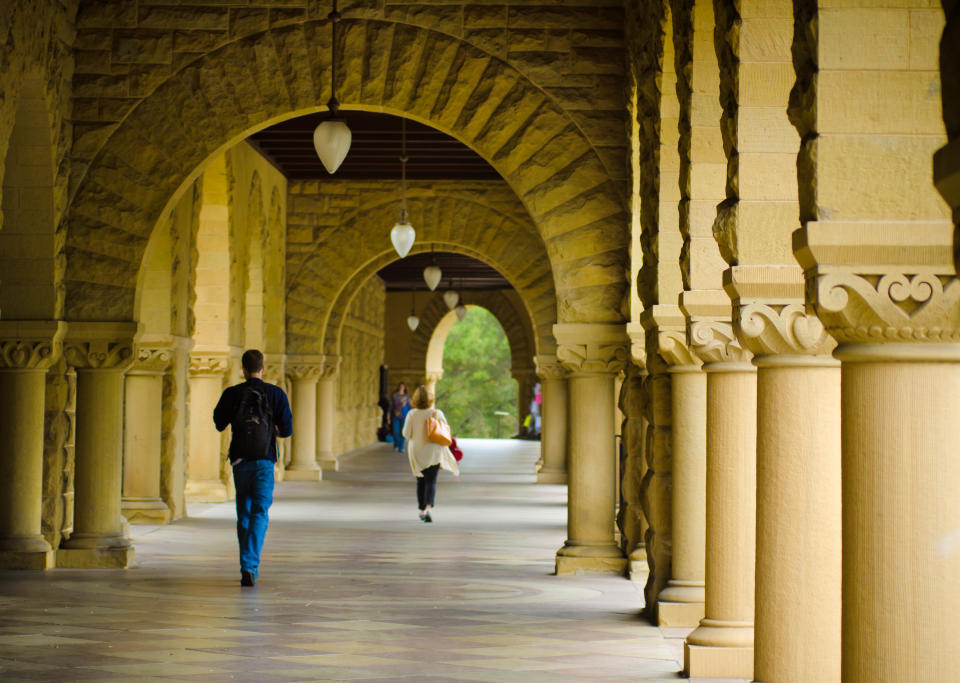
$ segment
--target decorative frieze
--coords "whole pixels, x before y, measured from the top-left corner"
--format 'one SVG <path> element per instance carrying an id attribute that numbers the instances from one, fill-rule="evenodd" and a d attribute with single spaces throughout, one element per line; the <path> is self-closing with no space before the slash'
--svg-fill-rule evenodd
<path id="1" fill-rule="evenodd" d="M 698 357 L 705 363 L 728 363 L 749 364 L 753 355 L 742 347 L 735 334 L 732 323 L 724 321 L 701 320 L 690 322 L 688 331 L 690 344 Z"/>
<path id="2" fill-rule="evenodd" d="M 620 371 L 629 359 L 629 339 L 623 325 L 609 324 L 566 323 L 554 325 L 554 335 L 558 342 L 557 357 L 568 371 L 578 373 L 607 373 L 614 374 Z"/>
<path id="3" fill-rule="evenodd" d="M 338 375 L 343 360 L 342 356 L 336 355 L 325 355 L 323 358 L 323 365 L 320 377 L 322 379 L 332 379 Z"/>
<path id="4" fill-rule="evenodd" d="M 324 356 L 288 356 L 285 365 L 285 373 L 294 381 L 316 382 L 324 373 L 325 369 Z"/>
<path id="5" fill-rule="evenodd" d="M 62 351 L 62 343 L 66 330 L 66 324 L 58 321 L 29 322 L 10 321 L 0 323 L 0 369 L 35 370 L 46 370 L 55 363 Z"/>
<path id="6" fill-rule="evenodd" d="M 230 356 L 225 354 L 191 354 L 190 358 L 189 371 L 190 377 L 196 377 L 216 375 L 224 375 L 229 371 L 230 365 Z"/>
<path id="7" fill-rule="evenodd" d="M 162 374 L 169 368 L 173 360 L 175 350 L 168 346 L 147 346 L 138 344 L 135 349 L 135 356 L 133 364 L 128 372 L 136 374 Z"/>
<path id="8" fill-rule="evenodd" d="M 795 233 L 794 245 L 797 258 L 805 270 L 807 298 L 814 306 L 828 333 L 843 344 L 914 343 L 956 343 L 960 340 L 960 288 L 953 260 L 953 230 L 948 222 L 922 223 L 859 223 L 811 222 Z"/>
<path id="9" fill-rule="evenodd" d="M 566 370 L 555 355 L 539 355 L 534 358 L 536 369 L 536 374 L 542 380 L 561 380 L 566 378 L 567 374 Z"/>
<path id="10" fill-rule="evenodd" d="M 64 343 L 64 356 L 69 364 L 76 369 L 125 371 L 134 363 L 134 339 L 138 331 L 138 325 L 134 323 L 70 323 Z"/>

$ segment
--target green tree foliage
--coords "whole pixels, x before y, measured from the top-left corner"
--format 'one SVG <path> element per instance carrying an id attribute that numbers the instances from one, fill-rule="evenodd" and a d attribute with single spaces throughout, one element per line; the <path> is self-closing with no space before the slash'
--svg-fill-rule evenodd
<path id="1" fill-rule="evenodd" d="M 503 420 L 501 436 L 508 437 L 516 431 L 516 417 L 518 394 L 517 382 L 510 375 L 511 361 L 509 345 L 505 333 L 496 318 L 485 309 L 471 305 L 465 318 L 453 324 L 444 345 L 443 358 L 444 378 L 437 383 L 437 406 L 442 409 L 451 426 L 454 436 L 463 437 L 494 438 L 497 434 L 497 421 Z M 495 411 L 509 412 L 512 418 L 494 416 Z"/>

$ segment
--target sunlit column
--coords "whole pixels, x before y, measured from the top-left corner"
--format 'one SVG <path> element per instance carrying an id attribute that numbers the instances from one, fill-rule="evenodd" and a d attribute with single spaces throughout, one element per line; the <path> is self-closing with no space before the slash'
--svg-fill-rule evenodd
<path id="1" fill-rule="evenodd" d="M 322 468 L 337 471 L 336 455 L 333 450 L 333 438 L 336 425 L 336 400 L 341 356 L 325 356 L 322 373 L 318 376 L 317 389 L 317 460 Z"/>
<path id="2" fill-rule="evenodd" d="M 315 359 L 306 357 L 289 357 L 286 366 L 287 374 L 291 378 L 292 386 L 291 405 L 293 416 L 292 458 L 284 473 L 285 480 L 296 481 L 318 481 L 322 479 L 322 472 L 317 463 L 318 449 L 317 445 L 318 429 L 318 380 L 323 372 L 323 358 L 319 357 Z"/>
<path id="3" fill-rule="evenodd" d="M 134 363 L 125 376 L 123 458 L 122 512 L 131 523 L 164 524 L 170 520 L 170 509 L 160 497 L 163 399 L 163 387 L 164 375 L 172 360 L 172 348 L 141 345 L 137 346 Z"/>
<path id="4" fill-rule="evenodd" d="M 228 489 L 222 477 L 224 455 L 221 435 L 215 428 L 212 415 L 224 389 L 226 375 L 230 366 L 230 357 L 227 351 L 216 353 L 196 350 L 190 354 L 189 381 L 190 388 L 189 399 L 189 445 L 187 464 L 186 498 L 188 502 L 223 502 L 229 499 Z"/>
<path id="5" fill-rule="evenodd" d="M 541 355 L 536 358 L 538 376 L 542 384 L 541 465 L 537 473 L 537 482 L 548 484 L 566 484 L 568 476 L 567 465 L 568 403 L 567 373 L 555 356 Z"/>
<path id="6" fill-rule="evenodd" d="M 563 547 L 557 552 L 556 569 L 558 574 L 585 572 L 624 574 L 627 559 L 615 540 L 616 468 L 615 438 L 611 428 L 613 421 L 613 381 L 626 360 L 629 340 L 622 325 L 584 324 L 559 324 L 554 326 L 554 335 L 558 342 L 558 358 L 570 373 L 569 386 L 570 430 L 569 434 L 568 537 Z"/>

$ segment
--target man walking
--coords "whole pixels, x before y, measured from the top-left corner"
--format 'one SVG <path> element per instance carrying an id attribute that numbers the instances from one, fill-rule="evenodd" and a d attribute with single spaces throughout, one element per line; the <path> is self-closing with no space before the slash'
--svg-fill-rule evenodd
<path id="1" fill-rule="evenodd" d="M 264 357 L 258 349 L 244 351 L 241 360 L 245 382 L 225 389 L 214 410 L 213 417 L 217 431 L 223 431 L 227 425 L 231 426 L 232 436 L 229 451 L 229 459 L 232 466 L 236 493 L 237 525 L 242 586 L 253 586 L 257 578 L 260 556 L 268 524 L 268 511 L 272 503 L 274 484 L 274 465 L 277 460 L 277 437 L 289 437 L 292 433 L 292 416 L 287 396 L 281 388 L 263 381 Z"/>

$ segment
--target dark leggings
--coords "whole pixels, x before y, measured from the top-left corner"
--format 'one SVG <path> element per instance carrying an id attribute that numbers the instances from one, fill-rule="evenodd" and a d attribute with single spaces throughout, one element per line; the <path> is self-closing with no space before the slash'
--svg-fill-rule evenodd
<path id="1" fill-rule="evenodd" d="M 422 512 L 427 505 L 433 506 L 435 502 L 436 491 L 437 487 L 437 479 L 440 467 L 438 463 L 421 471 L 422 477 L 417 478 L 417 493 L 419 508 Z"/>

